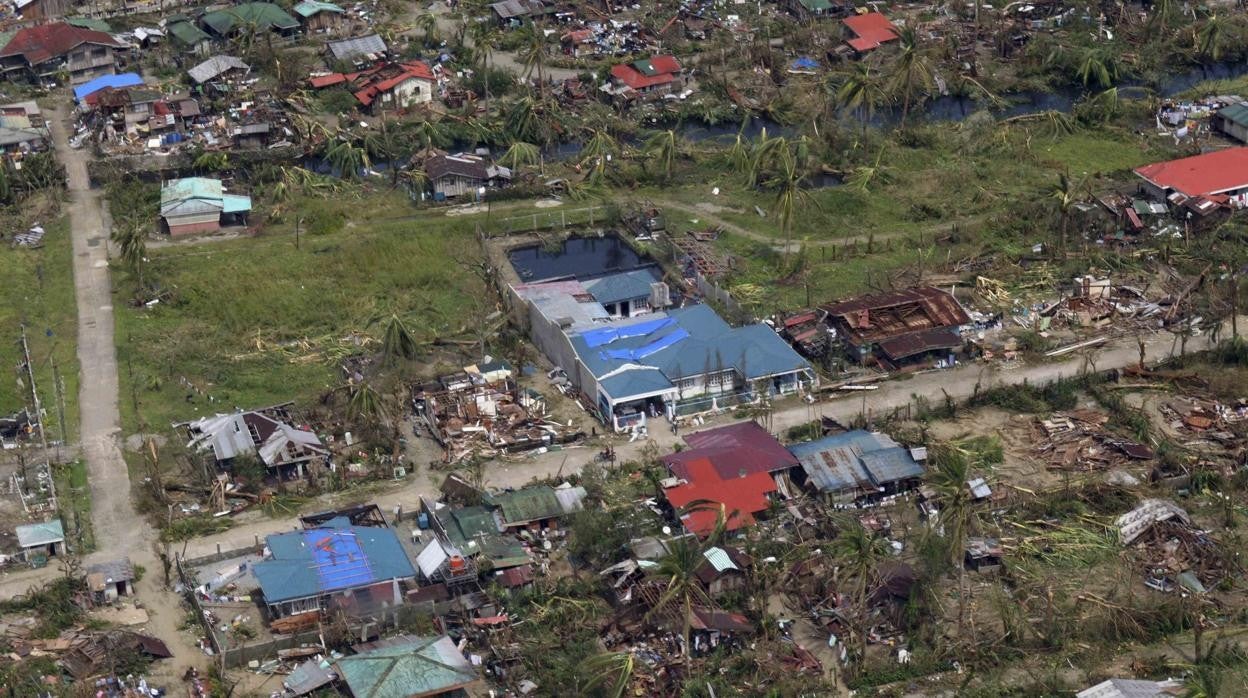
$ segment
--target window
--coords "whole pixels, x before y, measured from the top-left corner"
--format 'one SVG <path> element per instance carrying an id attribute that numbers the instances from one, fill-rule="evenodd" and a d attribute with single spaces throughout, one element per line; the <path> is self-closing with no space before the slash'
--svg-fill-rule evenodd
<path id="1" fill-rule="evenodd" d="M 687 378 L 685 379 L 681 379 L 678 383 L 678 388 L 682 390 L 689 389 L 696 387 L 698 382 L 696 378 Z"/>
<path id="2" fill-rule="evenodd" d="M 108 54 L 108 48 L 99 47 L 92 50 L 91 55 L 94 59 L 105 58 Z"/>

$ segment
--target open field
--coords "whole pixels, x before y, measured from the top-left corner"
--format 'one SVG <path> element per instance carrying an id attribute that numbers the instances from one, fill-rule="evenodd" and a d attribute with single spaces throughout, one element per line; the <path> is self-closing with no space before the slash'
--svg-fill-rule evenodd
<path id="1" fill-rule="evenodd" d="M 352 216 L 336 229 L 318 234 L 304 232 L 296 249 L 292 223 L 269 227 L 264 235 L 201 246 L 167 248 L 151 253 L 151 272 L 172 295 L 148 310 L 127 306 L 118 313 L 118 337 L 124 422 L 131 431 L 142 421 L 156 429 L 219 410 L 309 399 L 345 381 L 336 360 L 355 352 L 357 343 L 380 335 L 374 321 L 394 313 L 410 319 L 412 329 L 421 341 L 459 336 L 473 325 L 475 303 L 481 303 L 482 280 L 470 268 L 480 254 L 472 219 L 446 216 L 439 212 L 418 212 L 407 220 L 376 221 L 371 200 L 338 201 L 338 212 Z M 486 314 L 494 310 L 491 302 L 482 308 Z"/>
<path id="2" fill-rule="evenodd" d="M 0 338 L 0 363 L 12 372 L 0 383 L 0 413 L 7 414 L 31 405 L 29 383 L 23 364 L 20 326 L 25 323 L 39 396 L 45 411 L 48 440 L 59 439 L 72 443 L 77 432 L 78 376 L 76 349 L 77 318 L 74 295 L 68 219 L 58 214 L 53 220 L 23 222 L 27 225 L 40 221 L 46 230 L 43 247 L 39 249 L 13 248 L 7 241 L 0 245 L 0 272 L 5 280 L 0 293 L 0 323 L 7 333 Z M 52 365 L 54 361 L 61 381 L 67 434 L 62 434 L 58 417 L 56 383 Z M 4 233 L 6 237 L 25 230 L 21 221 L 10 220 Z"/>

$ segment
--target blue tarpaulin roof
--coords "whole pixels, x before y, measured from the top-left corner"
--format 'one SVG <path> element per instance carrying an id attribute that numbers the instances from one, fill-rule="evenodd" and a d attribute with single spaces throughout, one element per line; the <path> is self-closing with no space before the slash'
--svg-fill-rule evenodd
<path id="1" fill-rule="evenodd" d="M 273 557 L 255 564 L 254 573 L 268 604 L 321 595 L 394 579 L 407 579 L 415 576 L 415 570 L 393 531 L 387 528 L 352 526 L 346 518 L 331 519 L 322 527 L 273 535 L 265 539 Z"/>
<path id="2" fill-rule="evenodd" d="M 656 368 L 670 381 L 731 369 L 750 380 L 810 369 L 810 364 L 800 356 L 769 327 L 759 324 L 734 329 L 721 319 L 710 306 L 696 305 L 668 311 L 667 317 L 639 322 L 623 322 L 573 335 L 570 339 L 574 350 L 587 369 L 602 381 L 602 388 L 616 401 L 652 390 L 653 381 L 645 377 L 645 390 L 629 391 L 624 376 L 639 372 L 627 371 L 612 378 L 608 389 L 605 377 L 630 364 Z"/>
<path id="3" fill-rule="evenodd" d="M 819 68 L 818 62 L 809 57 L 800 57 L 791 62 L 791 67 L 795 69 L 803 69 L 807 70 Z"/>
<path id="4" fill-rule="evenodd" d="M 75 101 L 79 102 L 95 92 L 107 88 L 117 89 L 145 85 L 142 77 L 134 73 L 125 73 L 116 75 L 107 75 L 96 78 L 74 88 Z"/>

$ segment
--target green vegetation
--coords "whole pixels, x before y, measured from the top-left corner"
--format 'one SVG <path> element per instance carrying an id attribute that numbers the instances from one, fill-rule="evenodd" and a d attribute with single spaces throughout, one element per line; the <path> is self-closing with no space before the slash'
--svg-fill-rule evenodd
<path id="1" fill-rule="evenodd" d="M 97 545 L 91 523 L 91 496 L 86 463 L 81 458 L 55 467 L 55 481 L 60 514 L 67 536 L 75 553 L 82 555 L 93 551 Z"/>
<path id="2" fill-rule="evenodd" d="M 67 218 L 57 213 L 59 205 L 54 202 L 36 203 L 39 199 L 32 199 L 23 208 L 27 213 L 5 215 L 4 228 L 10 231 L 21 230 L 39 221 L 46 230 L 41 249 L 31 249 L 0 245 L 0 273 L 6 281 L 0 293 L 0 323 L 9 333 L 0 343 L 0 364 L 17 369 L 24 364 L 20 325 L 26 325 L 36 385 L 42 405 L 47 411 L 46 429 L 49 440 L 73 441 L 77 429 L 78 369 L 76 350 L 77 317 L 72 268 L 72 249 Z M 13 370 L 10 379 L 0 381 L 0 413 L 8 414 L 25 406 L 33 408 L 28 380 L 25 370 Z M 59 378 L 60 392 L 65 408 L 65 434 L 61 430 L 57 402 L 58 382 L 54 378 Z"/>
<path id="3" fill-rule="evenodd" d="M 149 272 L 170 295 L 152 308 L 119 308 L 116 321 L 126 428 L 135 430 L 140 421 L 161 425 L 188 419 L 225 406 L 257 406 L 292 400 L 309 401 L 343 383 L 338 361 L 381 339 L 381 327 L 369 325 L 378 316 L 416 317 L 405 326 L 421 356 L 428 356 L 433 340 L 452 338 L 474 328 L 474 320 L 494 310 L 492 304 L 472 310 L 472 299 L 482 304 L 481 278 L 470 270 L 481 253 L 473 234 L 475 220 L 430 213 L 403 219 L 383 218 L 388 208 L 349 196 L 317 205 L 351 213 L 350 224 L 330 233 L 304 234 L 296 248 L 293 220 L 270 226 L 265 236 L 187 248 L 175 247 L 149 251 Z"/>

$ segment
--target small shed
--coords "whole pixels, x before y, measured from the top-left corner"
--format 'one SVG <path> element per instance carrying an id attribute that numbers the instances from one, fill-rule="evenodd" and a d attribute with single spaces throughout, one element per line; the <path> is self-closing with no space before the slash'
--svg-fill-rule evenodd
<path id="1" fill-rule="evenodd" d="M 318 0 L 304 0 L 294 5 L 293 10 L 306 32 L 317 32 L 321 31 L 332 32 L 337 30 L 341 25 L 345 12 L 343 8 L 335 4 Z"/>
<path id="2" fill-rule="evenodd" d="M 51 557 L 64 555 L 66 551 L 63 524 L 59 518 L 52 521 L 16 526 L 15 531 L 24 559 L 33 563 Z"/>
<path id="3" fill-rule="evenodd" d="M 1243 143 L 1248 143 L 1248 103 L 1240 102 L 1226 106 L 1215 113 L 1212 120 L 1214 128 L 1227 136 Z"/>
<path id="4" fill-rule="evenodd" d="M 111 602 L 123 596 L 128 596 L 134 594 L 135 570 L 129 558 L 120 559 L 91 565 L 86 568 L 86 578 L 88 589 L 98 601 Z"/>

